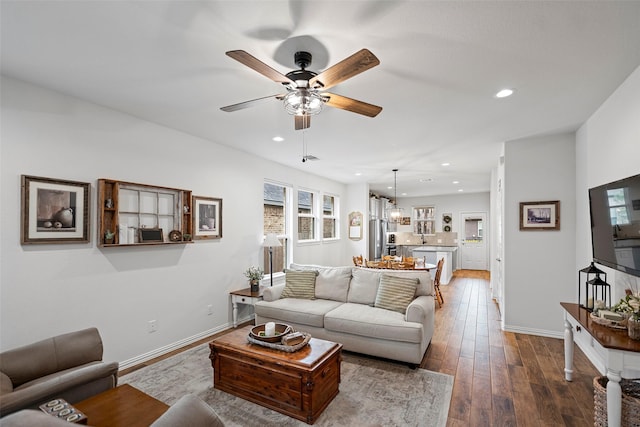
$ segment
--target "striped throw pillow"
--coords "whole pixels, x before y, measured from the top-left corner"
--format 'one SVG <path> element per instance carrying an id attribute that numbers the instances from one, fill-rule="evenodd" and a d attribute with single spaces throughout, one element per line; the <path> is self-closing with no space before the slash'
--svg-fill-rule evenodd
<path id="1" fill-rule="evenodd" d="M 400 277 L 382 274 L 376 297 L 374 306 L 376 307 L 399 312 L 404 314 L 408 305 L 413 301 L 418 283 L 418 278 Z"/>
<path id="2" fill-rule="evenodd" d="M 315 288 L 316 276 L 318 275 L 318 271 L 314 270 L 303 271 L 285 270 L 285 287 L 281 294 L 281 298 L 315 299 Z"/>

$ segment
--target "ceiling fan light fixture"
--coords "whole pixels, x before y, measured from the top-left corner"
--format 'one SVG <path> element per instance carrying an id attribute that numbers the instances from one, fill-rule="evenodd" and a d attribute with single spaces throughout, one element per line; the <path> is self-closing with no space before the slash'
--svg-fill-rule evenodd
<path id="1" fill-rule="evenodd" d="M 305 89 L 298 89 L 288 93 L 284 98 L 284 107 L 288 114 L 293 115 L 314 115 L 318 114 L 323 110 L 324 100 L 318 93 Z"/>

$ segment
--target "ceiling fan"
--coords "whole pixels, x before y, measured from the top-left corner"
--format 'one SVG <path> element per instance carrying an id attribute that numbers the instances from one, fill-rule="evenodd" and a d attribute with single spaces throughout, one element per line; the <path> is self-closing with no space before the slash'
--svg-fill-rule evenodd
<path id="1" fill-rule="evenodd" d="M 283 101 L 285 109 L 289 114 L 294 115 L 295 130 L 307 129 L 310 125 L 310 116 L 317 114 L 322 110 L 324 105 L 349 111 L 370 117 L 374 117 L 382 111 L 382 107 L 324 91 L 379 64 L 378 58 L 367 49 L 363 49 L 318 74 L 306 69 L 311 63 L 312 59 L 311 53 L 304 51 L 294 53 L 294 61 L 300 68 L 284 75 L 277 71 L 243 50 L 229 51 L 225 54 L 274 81 L 285 86 L 286 93 L 269 96 L 222 107 L 222 111 L 231 112 L 251 107 L 264 101 L 275 99 Z"/>

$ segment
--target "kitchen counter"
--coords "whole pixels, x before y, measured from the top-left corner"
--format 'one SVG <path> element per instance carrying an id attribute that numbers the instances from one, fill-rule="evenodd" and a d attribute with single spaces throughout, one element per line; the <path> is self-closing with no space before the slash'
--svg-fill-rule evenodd
<path id="1" fill-rule="evenodd" d="M 458 248 L 458 246 L 419 246 L 412 249 L 414 251 L 435 252 L 443 252 L 447 251 L 452 252 L 456 251 Z"/>
<path id="2" fill-rule="evenodd" d="M 412 249 L 412 255 L 415 257 L 424 257 L 425 261 L 429 263 L 437 264 L 438 260 L 444 258 L 444 264 L 441 275 L 440 283 L 444 285 L 448 284 L 452 277 L 453 271 L 455 271 L 454 263 L 456 258 L 454 255 L 458 248 L 457 246 L 418 246 Z"/>

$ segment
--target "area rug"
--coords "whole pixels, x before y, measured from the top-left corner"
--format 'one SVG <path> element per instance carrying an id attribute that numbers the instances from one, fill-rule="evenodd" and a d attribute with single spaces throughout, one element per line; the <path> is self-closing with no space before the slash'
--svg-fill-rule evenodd
<path id="1" fill-rule="evenodd" d="M 316 421 L 314 426 L 445 426 L 450 403 L 453 381 L 452 376 L 419 369 L 410 369 L 407 365 L 372 358 L 343 351 L 340 392 Z M 213 370 L 209 357 L 209 346 L 204 344 L 119 378 L 119 384 L 127 383 L 170 405 L 187 393 L 195 394 L 212 406 L 227 426 L 257 427 L 280 426 L 304 426 L 308 424 L 213 388 Z"/>

